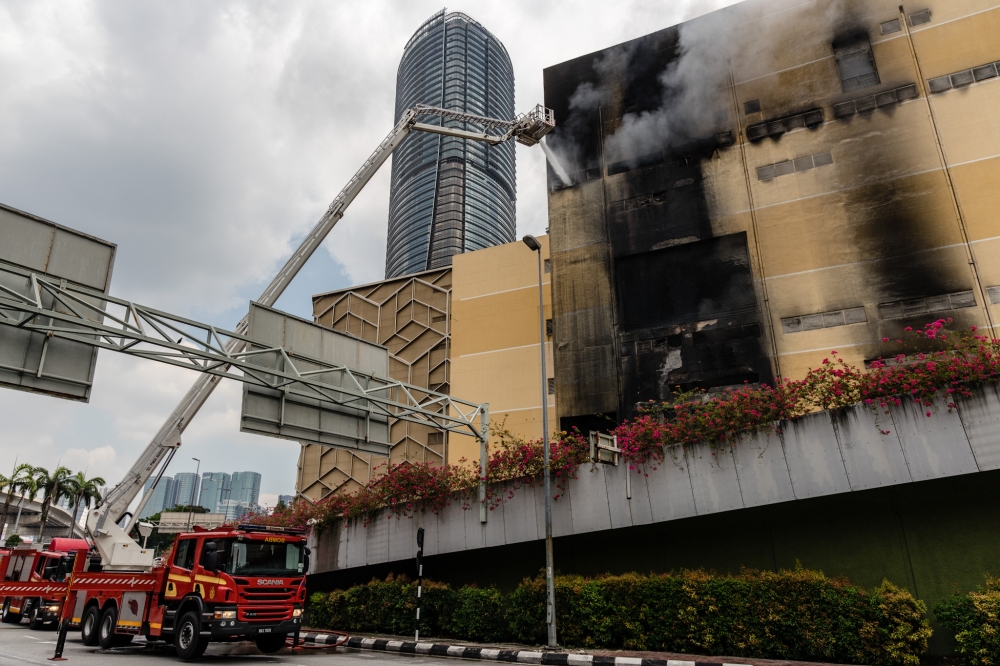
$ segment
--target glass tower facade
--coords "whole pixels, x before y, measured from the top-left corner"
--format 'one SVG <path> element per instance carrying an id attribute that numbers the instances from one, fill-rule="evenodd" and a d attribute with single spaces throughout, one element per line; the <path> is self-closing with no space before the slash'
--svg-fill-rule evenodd
<path id="1" fill-rule="evenodd" d="M 414 131 L 393 155 L 386 268 L 387 279 L 451 264 L 452 255 L 515 241 L 515 147 L 512 141 L 497 145 Z M 397 123 L 404 111 L 419 103 L 502 119 L 514 118 L 514 78 L 510 57 L 498 39 L 477 22 L 462 13 L 440 11 L 425 22 L 407 43 L 397 74 L 395 113 Z M 481 132 L 487 130 L 483 126 L 423 116 L 422 122 Z"/>

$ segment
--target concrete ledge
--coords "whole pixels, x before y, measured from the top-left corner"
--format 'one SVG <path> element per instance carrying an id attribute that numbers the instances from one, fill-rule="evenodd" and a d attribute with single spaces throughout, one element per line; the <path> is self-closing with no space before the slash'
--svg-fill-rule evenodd
<path id="1" fill-rule="evenodd" d="M 350 637 L 345 647 L 415 654 L 517 663 L 563 666 L 751 666 L 776 663 L 769 660 L 758 660 L 748 659 L 739 663 L 716 662 L 608 656 L 526 650 L 510 650 L 442 644 L 355 637 Z M 315 632 L 300 634 L 300 639 L 308 643 L 333 644 L 337 642 L 337 635 Z"/>

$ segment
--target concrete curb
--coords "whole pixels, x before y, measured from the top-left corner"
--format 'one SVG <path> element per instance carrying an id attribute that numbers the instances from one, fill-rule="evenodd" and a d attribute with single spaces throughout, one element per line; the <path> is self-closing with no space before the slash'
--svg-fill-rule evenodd
<path id="1" fill-rule="evenodd" d="M 505 662 L 562 666 L 753 666 L 745 663 L 739 664 L 677 660 L 648 659 L 644 658 L 599 656 L 569 653 L 545 652 L 526 650 L 508 650 L 379 639 L 352 637 L 346 642 L 345 647 L 427 655 L 498 661 Z M 310 643 L 333 644 L 338 639 L 336 635 L 317 633 L 300 634 L 300 639 Z"/>

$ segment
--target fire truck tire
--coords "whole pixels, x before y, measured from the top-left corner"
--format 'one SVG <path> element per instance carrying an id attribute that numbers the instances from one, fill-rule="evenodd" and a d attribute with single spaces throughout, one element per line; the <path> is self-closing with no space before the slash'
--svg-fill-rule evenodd
<path id="1" fill-rule="evenodd" d="M 21 622 L 22 617 L 20 613 L 16 613 L 10 610 L 10 606 L 11 602 L 10 599 L 5 599 L 2 609 L 2 616 L 0 619 L 3 623 L 13 624 L 17 624 Z"/>
<path id="2" fill-rule="evenodd" d="M 101 617 L 98 634 L 98 644 L 102 649 L 106 649 L 125 646 L 131 644 L 133 636 L 129 634 L 116 634 L 115 631 L 117 625 L 118 615 L 117 607 L 111 605 L 106 609 Z"/>
<path id="3" fill-rule="evenodd" d="M 200 621 L 199 614 L 195 611 L 189 611 L 183 615 L 175 626 L 174 635 L 174 643 L 177 654 L 182 660 L 191 661 L 199 659 L 208 647 L 209 640 L 200 636 Z"/>
<path id="4" fill-rule="evenodd" d="M 98 629 L 100 622 L 100 609 L 94 605 L 90 605 L 84 612 L 81 622 L 81 637 L 82 641 L 85 646 L 94 646 L 98 644 Z"/>
<path id="5" fill-rule="evenodd" d="M 275 653 L 281 650 L 286 644 L 287 634 L 272 634 L 270 635 L 258 636 L 256 639 L 256 645 L 259 651 L 265 654 Z"/>
<path id="6" fill-rule="evenodd" d="M 41 601 L 37 599 L 33 602 L 29 616 L 29 629 L 37 631 L 42 629 L 45 624 L 41 617 Z"/>

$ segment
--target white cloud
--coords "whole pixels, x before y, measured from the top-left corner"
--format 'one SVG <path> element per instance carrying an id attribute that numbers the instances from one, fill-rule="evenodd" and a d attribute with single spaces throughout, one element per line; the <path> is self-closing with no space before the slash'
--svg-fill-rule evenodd
<path id="1" fill-rule="evenodd" d="M 418 25 L 442 6 L 426 0 L 331 3 L 316 0 L 124 1 L 0 1 L 0 201 L 118 243 L 113 293 L 148 305 L 222 325 L 233 325 L 339 190 L 392 127 L 396 67 L 404 45 Z M 194 380 L 188 371 L 101 352 L 90 406 L 12 391 L 0 392 L 0 471 L 19 460 L 52 467 L 59 461 L 113 481 L 119 479 Z M 610 9 L 605 2 L 468 1 L 449 9 L 467 12 L 499 37 L 514 60 L 519 111 L 543 101 L 541 68 L 659 29 L 732 0 L 679 1 L 623 0 Z M 297 444 L 238 433 L 239 385 L 224 382 L 190 427 L 170 472 L 195 470 L 194 456 L 202 459 L 202 471 L 261 471 L 267 497 L 293 492 Z M 389 172 L 385 167 L 364 191 L 280 305 L 299 314 L 309 313 L 308 295 L 383 276 Z M 547 225 L 543 155 L 537 150 L 518 147 L 518 233 L 543 233 Z"/>

